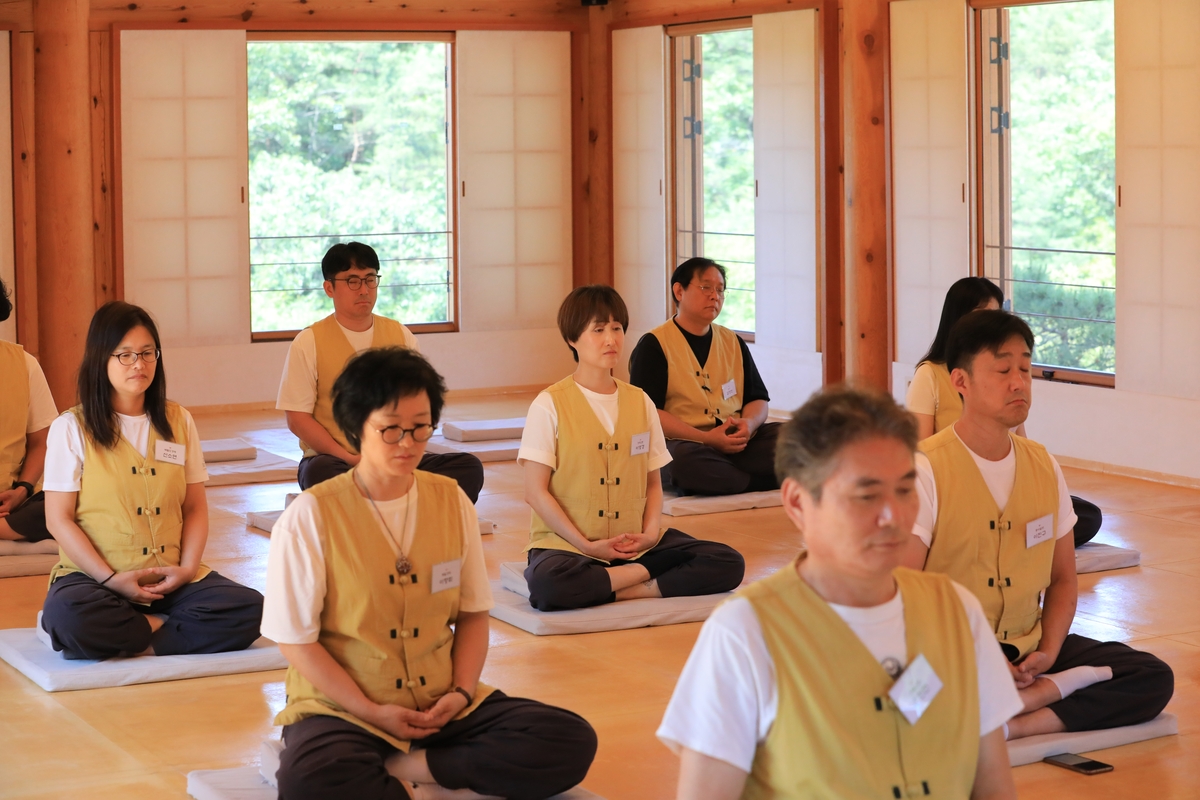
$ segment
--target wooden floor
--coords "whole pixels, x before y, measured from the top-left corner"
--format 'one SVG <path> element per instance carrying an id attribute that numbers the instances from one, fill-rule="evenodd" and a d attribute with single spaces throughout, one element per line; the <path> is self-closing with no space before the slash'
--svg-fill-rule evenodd
<path id="1" fill-rule="evenodd" d="M 184 798 L 187 771 L 257 764 L 260 741 L 279 734 L 270 721 L 284 703 L 283 671 L 48 695 L 0 662 L 0 797 Z M 1102 506 L 1106 522 L 1097 540 L 1141 549 L 1142 567 L 1081 577 L 1076 633 L 1130 642 L 1165 659 L 1176 671 L 1176 695 L 1168 709 L 1180 717 L 1180 735 L 1103 752 L 1095 756 L 1116 766 L 1113 773 L 1086 778 L 1042 763 L 1015 770 L 1022 797 L 1085 798 L 1195 798 L 1200 790 L 1200 491 L 1066 469 L 1071 491 Z M 678 762 L 653 736 L 673 687 L 699 630 L 699 624 L 565 637 L 535 637 L 494 620 L 484 680 L 512 694 L 534 698 L 582 713 L 599 732 L 600 750 L 584 786 L 610 800 L 662 800 L 673 797 Z M 295 483 L 210 488 L 211 531 L 205 561 L 223 574 L 263 590 L 269 537 L 244 525 L 246 511 L 278 509 Z M 679 527 L 692 535 L 728 543 L 746 555 L 748 581 L 767 576 L 794 557 L 799 541 L 779 508 L 680 519 Z M 522 501 L 520 471 L 514 462 L 489 465 L 478 512 L 499 524 L 499 533 L 483 538 L 489 573 L 496 579 L 500 562 L 519 559 L 528 531 L 529 511 Z M 196 416 L 203 438 L 241 436 L 280 455 L 300 456 L 276 411 Z M 0 579 L 0 628 L 32 626 L 45 594 L 46 577 Z M 450 419 L 522 416 L 530 396 L 502 396 L 454 403 L 445 416 Z"/>

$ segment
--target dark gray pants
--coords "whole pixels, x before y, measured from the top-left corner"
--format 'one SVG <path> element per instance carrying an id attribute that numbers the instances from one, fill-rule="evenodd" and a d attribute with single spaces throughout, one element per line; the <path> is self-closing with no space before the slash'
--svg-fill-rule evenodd
<path id="1" fill-rule="evenodd" d="M 476 503 L 484 482 L 484 472 L 482 462 L 474 455 L 467 453 L 436 454 L 426 453 L 418 464 L 418 469 L 454 479 L 468 496 L 472 503 Z M 346 461 L 331 455 L 320 454 L 302 458 L 298 472 L 298 482 L 302 491 L 346 472 L 352 467 Z"/>
<path id="2" fill-rule="evenodd" d="M 71 573 L 56 580 L 49 589 L 43 608 L 42 626 L 50 636 L 56 651 L 61 651 L 66 659 L 104 659 L 119 655 L 140 653 L 152 645 L 157 656 L 227 652 L 245 649 L 258 638 L 264 597 L 258 592 L 212 572 L 202 580 L 186 585 L 148 606 L 136 605 L 83 573 Z M 152 634 L 146 613 L 166 614 L 170 617 L 161 628 Z"/>
<path id="3" fill-rule="evenodd" d="M 1173 695 L 1174 679 L 1171 667 L 1152 654 L 1136 650 L 1120 642 L 1101 642 L 1070 633 L 1066 638 L 1057 659 L 1047 672 L 1055 674 L 1077 666 L 1112 667 L 1113 678 L 1076 691 L 1068 697 L 1048 706 L 1060 719 L 1069 732 L 1105 729 L 1137 724 L 1151 720 L 1163 710 Z M 1001 644 L 1011 661 L 1017 650 L 1013 646 Z"/>
<path id="4" fill-rule="evenodd" d="M 594 606 L 615 601 L 605 563 L 575 553 L 548 549 L 529 550 L 527 567 L 524 573 L 530 592 L 530 605 L 541 611 L 567 610 Z M 742 582 L 745 566 L 744 559 L 736 550 L 724 544 L 699 540 L 673 528 L 667 530 L 660 541 L 652 550 L 681 549 L 694 553 L 694 558 L 665 572 L 657 578 L 658 587 L 663 597 L 690 596 L 714 594 L 733 590 Z M 612 564 L 637 563 L 620 561 Z"/>
<path id="5" fill-rule="evenodd" d="M 434 735 L 413 743 L 414 748 L 425 749 L 428 767 L 437 783 L 446 789 L 470 789 L 476 793 L 520 800 L 541 800 L 572 788 L 585 778 L 597 750 L 597 736 L 589 724 L 575 713 L 526 699 L 511 698 L 496 690 L 464 719 L 450 722 Z M 277 775 L 280 800 L 407 800 L 408 794 L 397 779 L 387 773 L 383 762 L 398 751 L 387 742 L 358 726 L 336 717 L 315 715 L 283 728 L 285 747 Z"/>
<path id="6" fill-rule="evenodd" d="M 779 488 L 774 469 L 774 457 L 780 423 L 765 423 L 755 433 L 743 451 L 727 455 L 707 445 L 683 440 L 667 440 L 667 447 L 673 458 L 671 463 L 662 468 L 663 484 L 671 484 L 684 493 L 706 495 L 725 495 L 756 491 L 766 491 Z"/>
<path id="7" fill-rule="evenodd" d="M 44 504 L 44 492 L 37 492 L 4 519 L 12 530 L 26 541 L 31 542 L 41 541 L 52 537 L 46 526 Z"/>
<path id="8" fill-rule="evenodd" d="M 1074 530 L 1074 542 L 1076 548 L 1088 542 L 1097 534 L 1101 527 L 1103 518 L 1102 512 L 1097 505 L 1078 497 L 1071 496 L 1074 512 L 1078 518 Z"/>

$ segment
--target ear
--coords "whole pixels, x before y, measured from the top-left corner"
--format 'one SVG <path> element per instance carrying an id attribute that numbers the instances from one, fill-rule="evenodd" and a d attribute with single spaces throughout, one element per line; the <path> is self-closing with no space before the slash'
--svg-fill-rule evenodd
<path id="1" fill-rule="evenodd" d="M 813 502 L 810 494 L 794 479 L 789 477 L 784 479 L 780 489 L 783 508 L 787 516 L 799 532 L 803 533 L 805 529 L 804 525 L 805 515 L 804 509 L 806 499 L 809 503 Z"/>
<path id="2" fill-rule="evenodd" d="M 333 297 L 333 283 L 327 280 L 323 282 L 323 288 L 326 295 L 332 299 Z"/>
<path id="3" fill-rule="evenodd" d="M 677 304 L 681 303 L 684 288 L 683 284 L 677 282 L 672 285 L 672 292 Z"/>
<path id="4" fill-rule="evenodd" d="M 950 382 L 957 392 L 965 398 L 966 394 L 966 387 L 969 383 L 970 375 L 964 368 L 959 367 L 951 371 L 950 376 Z"/>

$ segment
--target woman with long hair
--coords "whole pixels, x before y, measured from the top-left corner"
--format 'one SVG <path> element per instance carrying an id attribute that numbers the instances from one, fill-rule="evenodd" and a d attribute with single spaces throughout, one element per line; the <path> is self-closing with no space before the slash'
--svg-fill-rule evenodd
<path id="1" fill-rule="evenodd" d="M 48 439 L 45 480 L 47 526 L 60 546 L 60 560 L 52 571 L 41 624 L 66 659 L 101 659 L 119 655 L 216 653 L 244 649 L 258 638 L 263 599 L 260 593 L 213 572 L 201 562 L 208 534 L 208 515 L 204 485 L 207 478 L 199 436 L 189 412 L 167 399 L 165 371 L 157 327 L 148 312 L 137 306 L 115 300 L 99 308 L 90 323 L 78 379 L 79 404 L 53 421 Z"/>

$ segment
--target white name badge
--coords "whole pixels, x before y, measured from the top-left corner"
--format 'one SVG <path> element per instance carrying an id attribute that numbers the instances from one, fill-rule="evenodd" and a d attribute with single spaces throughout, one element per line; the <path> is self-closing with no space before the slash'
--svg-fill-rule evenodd
<path id="1" fill-rule="evenodd" d="M 156 441 L 155 450 L 155 459 L 161 462 L 172 464 L 182 465 L 185 463 L 186 447 L 184 444 L 166 441 L 161 439 Z"/>
<path id="2" fill-rule="evenodd" d="M 648 453 L 650 441 L 650 432 L 637 434 L 632 436 L 631 443 L 630 454 L 635 456 L 638 455 Z"/>
<path id="3" fill-rule="evenodd" d="M 434 565 L 432 573 L 432 584 L 431 593 L 437 593 L 444 590 L 459 587 L 461 579 L 461 560 L 456 559 Z"/>
<path id="4" fill-rule="evenodd" d="M 1027 524 L 1026 533 L 1026 542 L 1027 548 L 1031 548 L 1043 542 L 1053 538 L 1053 514 L 1049 514 L 1035 520 Z"/>
<path id="5" fill-rule="evenodd" d="M 722 395 L 723 400 L 727 400 L 736 394 L 736 385 L 735 380 L 732 379 L 721 385 Z"/>
<path id="6" fill-rule="evenodd" d="M 943 687 L 942 683 L 923 654 L 919 654 L 903 672 L 889 691 L 889 696 L 906 719 L 913 725 L 917 722 Z"/>

